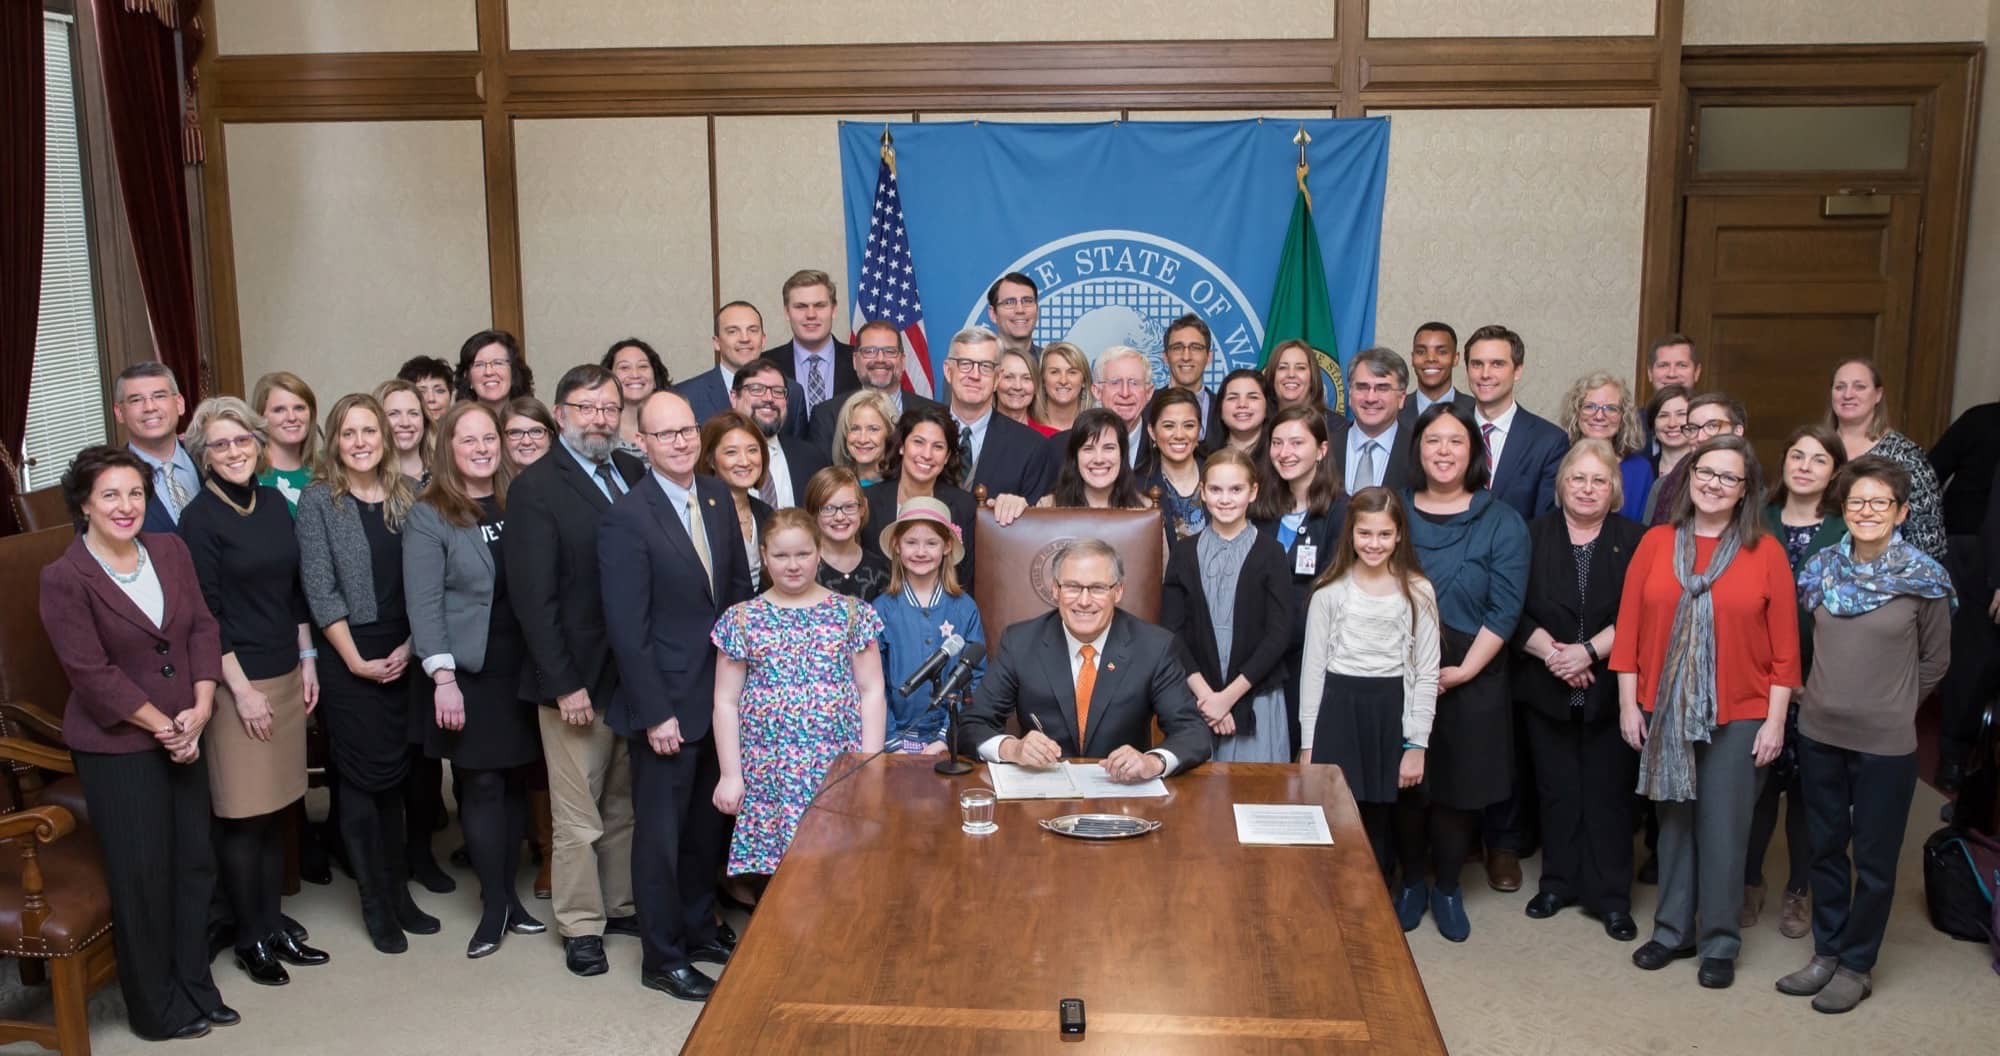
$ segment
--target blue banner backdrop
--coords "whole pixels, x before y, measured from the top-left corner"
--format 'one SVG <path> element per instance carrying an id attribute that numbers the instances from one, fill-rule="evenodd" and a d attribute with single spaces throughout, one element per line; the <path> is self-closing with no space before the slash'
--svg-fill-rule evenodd
<path id="1" fill-rule="evenodd" d="M 1256 366 L 1287 225 L 1297 192 L 1295 134 L 1302 124 L 1310 135 L 1308 184 L 1334 312 L 1340 363 L 1373 343 L 1389 130 L 1388 119 L 1273 119 L 1208 122 L 998 123 L 984 121 L 892 124 L 902 222 L 908 237 L 934 368 L 943 361 L 951 333 L 974 322 L 993 327 L 984 299 L 989 285 L 1002 274 L 1016 270 L 1034 277 L 1041 290 L 1036 343 L 1072 340 L 1092 359 L 1111 344 L 1130 344 L 1154 357 L 1156 380 L 1166 381 L 1159 359 L 1165 323 L 1191 309 L 1209 322 L 1218 346 L 1207 376 L 1211 388 L 1233 367 Z M 843 121 L 840 131 L 849 292 L 863 287 L 884 125 Z"/>

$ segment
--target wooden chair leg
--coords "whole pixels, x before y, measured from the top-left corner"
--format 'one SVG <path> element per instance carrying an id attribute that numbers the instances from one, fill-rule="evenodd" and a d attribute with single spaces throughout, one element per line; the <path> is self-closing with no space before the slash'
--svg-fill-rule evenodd
<path id="1" fill-rule="evenodd" d="M 46 963 L 38 958 L 19 958 L 18 963 L 20 980 L 24 986 L 39 986 L 46 985 L 48 978 Z"/>
<path id="2" fill-rule="evenodd" d="M 82 955 L 75 955 L 49 960 L 54 1020 L 58 1042 L 58 1051 L 64 1056 L 88 1056 L 91 1051 L 87 1007 L 91 991 Z M 108 937 L 99 941 L 109 942 Z"/>

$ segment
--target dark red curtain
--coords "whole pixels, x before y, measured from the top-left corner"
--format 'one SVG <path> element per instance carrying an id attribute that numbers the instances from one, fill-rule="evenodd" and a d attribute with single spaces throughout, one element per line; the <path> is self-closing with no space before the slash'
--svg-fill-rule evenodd
<path id="1" fill-rule="evenodd" d="M 23 448 L 37 332 L 45 221 L 46 114 L 43 21 L 40 3 L 0 2 L 0 203 L 5 203 L 0 222 L 0 442 L 17 465 Z M 0 532 L 13 529 L 12 481 L 0 471 Z"/>
<path id="2" fill-rule="evenodd" d="M 130 11 L 122 0 L 93 0 L 116 164 L 158 359 L 174 371 L 191 410 L 203 395 L 187 199 L 183 173 L 186 115 L 178 72 L 175 31 L 151 10 Z"/>

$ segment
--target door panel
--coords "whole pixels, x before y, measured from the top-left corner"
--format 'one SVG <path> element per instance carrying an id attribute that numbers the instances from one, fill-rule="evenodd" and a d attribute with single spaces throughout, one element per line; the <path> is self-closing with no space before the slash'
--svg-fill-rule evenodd
<path id="1" fill-rule="evenodd" d="M 1902 421 L 1902 402 L 1908 398 L 1910 312 L 1917 259 L 1916 237 L 1921 201 L 1919 194 L 1894 194 L 1888 216 L 1823 218 L 1818 192 L 1746 196 L 1692 195 L 1687 201 L 1680 324 L 1704 352 L 1702 388 L 1727 392 L 1745 405 L 1750 420 L 1747 432 L 1768 475 L 1781 458 L 1784 439 L 1798 426 L 1824 419 L 1833 365 L 1852 356 L 1872 357 L 1880 368 L 1892 407 L 1892 420 Z"/>

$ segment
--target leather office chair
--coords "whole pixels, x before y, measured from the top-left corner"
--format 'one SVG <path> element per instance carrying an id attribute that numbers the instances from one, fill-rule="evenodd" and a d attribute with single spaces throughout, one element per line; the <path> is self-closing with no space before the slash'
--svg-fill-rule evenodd
<path id="1" fill-rule="evenodd" d="M 1000 636 L 1008 625 L 1040 615 L 1055 606 L 1052 560 L 1063 541 L 1095 537 L 1116 548 L 1125 566 L 1124 591 L 1120 609 L 1149 622 L 1158 621 L 1166 551 L 1162 513 L 1158 510 L 1030 509 L 1013 523 L 1002 528 L 982 506 L 974 533 L 975 563 L 981 572 L 972 591 L 989 637 L 988 650 L 997 652 Z"/>
<path id="2" fill-rule="evenodd" d="M 28 492 L 22 490 L 21 472 L 10 452 L 0 445 L 0 470 L 5 472 L 9 481 L 12 513 L 21 532 L 30 532 L 52 527 L 71 525 L 71 521 L 59 488 L 51 487 Z"/>
<path id="3" fill-rule="evenodd" d="M 0 597 L 8 600 L 0 609 L 0 737 L 61 751 L 61 717 L 71 688 L 41 626 L 38 604 L 41 569 L 61 555 L 75 537 L 73 529 L 65 526 L 0 538 Z M 46 766 L 42 762 L 6 761 L 5 790 L 14 806 L 60 805 L 83 824 L 88 820 L 81 789 L 63 754 L 64 766 Z M 49 772 L 71 775 L 49 779 Z"/>

